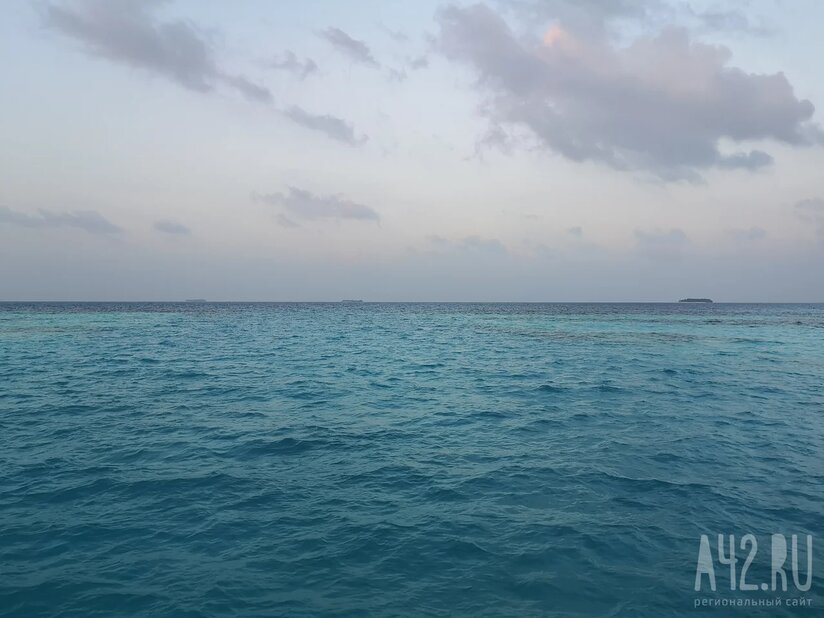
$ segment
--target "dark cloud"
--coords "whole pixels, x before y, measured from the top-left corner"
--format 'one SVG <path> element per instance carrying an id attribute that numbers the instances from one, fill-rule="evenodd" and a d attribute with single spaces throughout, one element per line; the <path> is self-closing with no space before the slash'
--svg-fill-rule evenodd
<path id="1" fill-rule="evenodd" d="M 380 66 L 372 55 L 370 48 L 362 41 L 353 38 L 345 32 L 337 28 L 330 27 L 320 33 L 320 36 L 330 43 L 339 51 L 351 59 L 362 64 L 376 68 Z"/>
<path id="2" fill-rule="evenodd" d="M 286 116 L 296 123 L 309 129 L 321 132 L 333 139 L 354 146 L 361 145 L 367 141 L 368 137 L 364 135 L 356 136 L 353 126 L 348 122 L 340 118 L 330 115 L 318 115 L 310 113 L 298 106 L 293 106 L 283 111 Z"/>
<path id="3" fill-rule="evenodd" d="M 0 222 L 30 228 L 77 228 L 93 234 L 113 234 L 121 232 L 121 228 L 113 224 L 97 212 L 88 210 L 68 212 L 57 212 L 40 209 L 36 215 L 13 210 L 6 207 L 0 207 Z"/>
<path id="4" fill-rule="evenodd" d="M 292 73 L 301 79 L 305 78 L 318 70 L 317 64 L 311 58 L 307 58 L 303 61 L 299 60 L 295 54 L 288 49 L 283 55 L 273 60 L 267 64 L 270 68 L 287 71 Z"/>
<path id="5" fill-rule="evenodd" d="M 112 61 L 147 70 L 163 76 L 186 88 L 202 92 L 210 92 L 220 83 L 230 86 L 249 99 L 260 102 L 272 102 L 271 93 L 264 87 L 251 82 L 242 76 L 224 73 L 216 63 L 213 43 L 188 21 L 159 21 L 151 12 L 165 0 L 77 0 L 71 3 L 46 4 L 42 15 L 46 25 L 82 43 L 88 52 Z"/>
<path id="6" fill-rule="evenodd" d="M 178 235 L 188 235 L 192 232 L 188 227 L 178 222 L 170 220 L 160 220 L 153 223 L 153 228 L 157 231 L 169 234 Z"/>
<path id="7" fill-rule="evenodd" d="M 257 199 L 266 203 L 283 208 L 290 215 L 295 218 L 307 220 L 330 219 L 348 219 L 353 220 L 376 221 L 380 220 L 378 213 L 370 207 L 353 202 L 340 195 L 319 196 L 308 191 L 294 187 L 289 187 L 289 191 L 285 193 L 275 193 L 255 196 Z M 285 215 L 278 219 L 280 224 L 292 227 L 293 221 Z"/>
<path id="8" fill-rule="evenodd" d="M 738 143 L 754 140 L 773 140 L 796 146 L 824 143 L 821 129 L 811 121 L 815 109 L 810 101 L 798 99 L 784 74 L 752 74 L 728 65 L 731 55 L 727 48 L 694 42 L 684 29 L 669 28 L 654 36 L 642 36 L 626 47 L 617 47 L 608 36 L 583 35 L 563 22 L 552 25 L 540 40 L 527 41 L 515 35 L 504 20 L 484 4 L 467 7 L 448 7 L 438 14 L 440 29 L 434 45 L 446 58 L 469 65 L 478 76 L 478 86 L 486 96 L 484 111 L 494 126 L 527 129 L 542 147 L 575 161 L 596 161 L 618 169 L 643 170 L 666 180 L 682 179 L 699 180 L 701 171 L 714 167 L 756 169 L 771 163 L 771 156 L 761 150 L 724 155 L 718 149 L 722 140 Z M 641 2 L 616 3 L 625 16 L 642 9 Z M 607 11 L 606 3 L 590 2 L 580 4 L 582 9 Z"/>
<path id="9" fill-rule="evenodd" d="M 583 235 L 583 230 L 581 226 L 575 226 L 567 229 L 567 232 L 571 235 L 576 237 L 577 238 L 581 238 Z"/>

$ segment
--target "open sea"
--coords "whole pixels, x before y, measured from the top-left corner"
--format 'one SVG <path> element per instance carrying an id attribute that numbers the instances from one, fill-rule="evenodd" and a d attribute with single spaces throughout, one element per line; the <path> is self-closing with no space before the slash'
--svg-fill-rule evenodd
<path id="1" fill-rule="evenodd" d="M 4 303 L 0 305 L 0 616 L 605 616 L 823 616 L 824 601 L 824 305 L 650 304 L 164 304 Z M 807 570 L 806 535 L 813 537 L 811 589 L 796 588 L 787 558 L 788 592 L 760 589 L 770 583 L 772 534 L 798 535 L 798 574 L 804 586 Z M 715 566 L 716 592 L 702 574 L 700 592 L 694 588 L 701 535 L 707 534 Z M 731 590 L 730 567 L 717 557 L 717 534 L 735 535 L 737 590 Z M 759 543 L 750 565 L 744 566 L 753 544 L 738 545 L 748 533 Z M 739 590 L 742 571 L 756 591 Z"/>

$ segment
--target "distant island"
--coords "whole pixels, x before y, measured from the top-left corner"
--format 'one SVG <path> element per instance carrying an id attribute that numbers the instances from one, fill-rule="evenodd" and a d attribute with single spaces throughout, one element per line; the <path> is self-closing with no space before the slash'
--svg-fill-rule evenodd
<path id="1" fill-rule="evenodd" d="M 713 303 L 712 299 L 706 298 L 686 298 L 678 301 L 680 303 Z"/>
<path id="2" fill-rule="evenodd" d="M 364 301 L 360 299 L 345 299 L 340 301 L 340 303 L 350 304 L 355 303 L 363 303 Z"/>
<path id="3" fill-rule="evenodd" d="M 203 303 L 208 302 L 204 299 L 186 299 L 185 302 L 188 303 Z"/>

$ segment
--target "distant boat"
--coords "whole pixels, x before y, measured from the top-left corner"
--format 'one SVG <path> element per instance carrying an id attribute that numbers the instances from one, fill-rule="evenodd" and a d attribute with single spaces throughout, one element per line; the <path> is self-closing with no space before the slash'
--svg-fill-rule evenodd
<path id="1" fill-rule="evenodd" d="M 686 298 L 678 301 L 680 303 L 713 303 L 712 299 L 706 298 Z"/>
<path id="2" fill-rule="evenodd" d="M 188 303 L 205 303 L 208 302 L 204 299 L 186 299 L 185 302 Z"/>
<path id="3" fill-rule="evenodd" d="M 340 303 L 347 304 L 363 303 L 364 301 L 360 299 L 345 299 L 340 301 Z"/>

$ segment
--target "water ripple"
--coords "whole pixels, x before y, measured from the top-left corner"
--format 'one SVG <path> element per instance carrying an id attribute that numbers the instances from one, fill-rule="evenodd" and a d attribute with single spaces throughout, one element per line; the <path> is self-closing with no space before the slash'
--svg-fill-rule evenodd
<path id="1" fill-rule="evenodd" d="M 13 616 L 365 616 L 693 616 L 695 562 L 700 534 L 812 534 L 821 539 L 824 444 L 824 345 L 824 308 L 816 305 L 684 305 L 208 304 L 0 304 L 0 614 Z M 808 597 L 822 607 L 820 568 Z M 785 607 L 767 615 L 798 615 Z"/>

